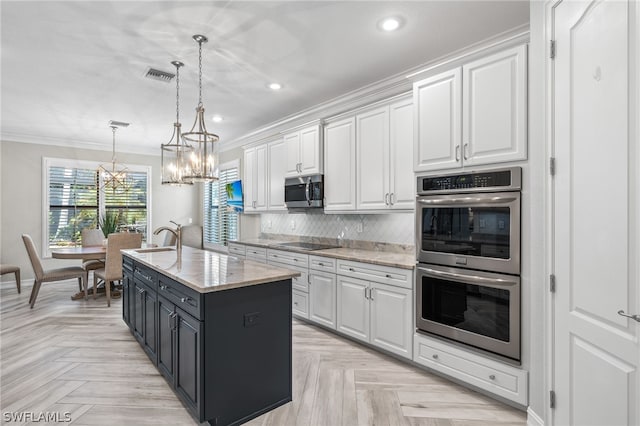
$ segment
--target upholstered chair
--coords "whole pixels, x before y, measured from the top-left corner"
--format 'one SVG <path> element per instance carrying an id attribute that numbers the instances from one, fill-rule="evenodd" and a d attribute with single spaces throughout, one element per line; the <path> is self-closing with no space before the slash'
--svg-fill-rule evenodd
<path id="1" fill-rule="evenodd" d="M 93 283 L 93 293 L 95 299 L 97 292 L 97 283 L 98 279 L 104 280 L 106 297 L 107 297 L 107 306 L 110 306 L 111 294 L 111 283 L 122 280 L 122 255 L 120 250 L 129 249 L 140 248 L 142 243 L 142 234 L 138 233 L 113 233 L 108 235 L 107 250 L 105 267 L 100 269 L 94 270 Z"/>
<path id="2" fill-rule="evenodd" d="M 15 275 L 15 279 L 18 293 L 21 293 L 21 288 L 20 269 L 18 266 L 7 264 L 0 264 L 0 275 L 9 274 L 7 273 L 12 273 Z"/>

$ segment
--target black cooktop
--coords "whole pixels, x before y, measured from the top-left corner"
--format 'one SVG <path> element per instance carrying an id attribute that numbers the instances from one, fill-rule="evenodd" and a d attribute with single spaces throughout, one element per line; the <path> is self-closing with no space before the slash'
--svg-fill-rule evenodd
<path id="1" fill-rule="evenodd" d="M 338 248 L 337 246 L 315 243 L 303 242 L 291 242 L 289 243 L 285 243 L 277 244 L 278 247 L 294 248 L 302 250 L 307 250 L 311 251 L 316 250 L 321 250 L 325 249 Z"/>

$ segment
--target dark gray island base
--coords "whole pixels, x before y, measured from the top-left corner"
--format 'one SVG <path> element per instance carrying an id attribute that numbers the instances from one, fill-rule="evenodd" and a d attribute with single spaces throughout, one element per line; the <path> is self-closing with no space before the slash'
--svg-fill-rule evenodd
<path id="1" fill-rule="evenodd" d="M 172 268 L 163 269 L 164 259 L 155 254 L 142 256 L 131 250 L 123 252 L 123 318 L 134 336 L 191 414 L 199 422 L 207 421 L 212 425 L 239 425 L 292 400 L 292 378 L 291 277 L 296 273 L 278 268 L 271 268 L 271 272 L 277 269 L 279 279 L 263 283 L 217 285 L 215 291 L 206 286 L 199 292 L 197 283 L 189 282 L 189 287 L 176 279 L 182 272 L 193 277 L 194 271 L 184 271 L 185 267 L 197 268 L 200 263 L 212 267 L 208 260 L 191 262 L 190 267 L 184 260 L 189 252 L 183 254 L 182 265 L 175 266 L 175 252 L 163 254 L 174 258 Z M 255 264 L 231 257 L 205 252 L 197 256 L 225 258 L 225 272 L 228 276 L 243 275 L 237 268 L 252 268 Z"/>

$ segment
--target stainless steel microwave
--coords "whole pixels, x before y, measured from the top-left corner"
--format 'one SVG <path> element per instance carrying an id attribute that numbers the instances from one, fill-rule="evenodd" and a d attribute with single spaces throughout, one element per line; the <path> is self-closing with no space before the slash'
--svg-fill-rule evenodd
<path id="1" fill-rule="evenodd" d="M 323 175 L 318 174 L 313 175 L 285 178 L 285 203 L 288 209 L 296 209 L 319 208 L 323 207 L 324 192 L 323 185 Z"/>

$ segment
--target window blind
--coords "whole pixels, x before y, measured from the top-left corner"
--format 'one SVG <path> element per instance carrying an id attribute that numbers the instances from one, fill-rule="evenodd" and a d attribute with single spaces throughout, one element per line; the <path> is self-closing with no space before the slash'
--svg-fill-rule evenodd
<path id="1" fill-rule="evenodd" d="M 203 230 L 205 243 L 221 245 L 227 246 L 229 240 L 233 240 L 238 238 L 238 230 L 239 214 L 232 207 L 227 204 L 227 198 L 226 185 L 239 179 L 239 172 L 237 167 L 219 170 L 219 178 L 216 182 L 207 183 L 205 187 L 203 203 L 204 207 L 204 217 Z"/>
<path id="2" fill-rule="evenodd" d="M 115 214 L 117 218 L 117 222 L 121 231 L 139 232 L 143 234 L 143 238 L 146 242 L 147 225 L 147 175 L 143 172 L 137 172 L 127 171 L 127 186 L 117 188 L 113 190 L 108 189 L 104 190 L 104 206 L 106 214 Z"/>

